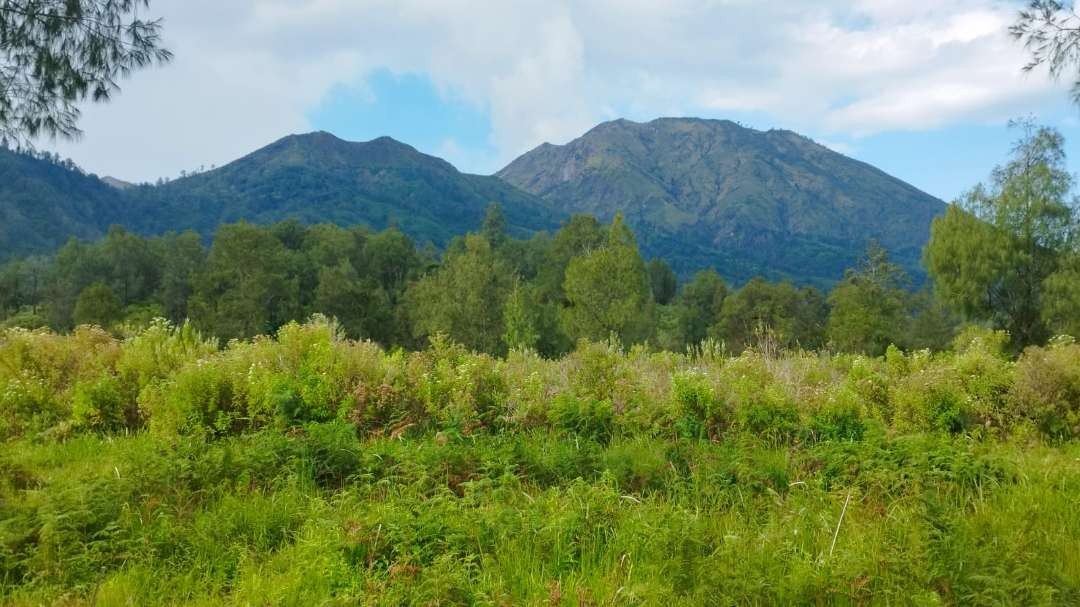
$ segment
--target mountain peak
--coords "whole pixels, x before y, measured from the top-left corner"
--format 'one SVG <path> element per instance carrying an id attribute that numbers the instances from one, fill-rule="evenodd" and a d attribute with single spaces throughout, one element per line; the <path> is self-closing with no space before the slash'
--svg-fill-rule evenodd
<path id="1" fill-rule="evenodd" d="M 789 130 L 755 130 L 729 120 L 665 117 L 642 123 L 623 119 L 602 123 L 566 145 L 537 147 L 497 173 L 501 179 L 543 198 L 565 213 L 590 213 L 605 221 L 620 211 L 641 235 L 646 254 L 666 257 L 683 272 L 711 265 L 738 282 L 759 274 L 825 286 L 841 277 L 845 268 L 853 266 L 870 239 L 879 241 L 915 276 L 921 275 L 920 257 L 933 217 L 944 210 L 944 203 L 870 166 L 837 153 Z"/>

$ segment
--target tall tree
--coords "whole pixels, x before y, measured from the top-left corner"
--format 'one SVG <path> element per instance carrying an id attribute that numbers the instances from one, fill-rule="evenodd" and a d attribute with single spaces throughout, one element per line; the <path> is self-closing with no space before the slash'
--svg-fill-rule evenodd
<path id="1" fill-rule="evenodd" d="M 21 146 L 37 135 L 73 137 L 79 134 L 77 123 L 80 114 L 77 104 L 89 98 L 97 102 L 108 100 L 118 89 L 117 80 L 135 70 L 171 59 L 171 53 L 160 45 L 160 20 L 144 20 L 138 10 L 149 7 L 149 0 L 3 0 L 0 4 L 0 141 Z"/>
<path id="2" fill-rule="evenodd" d="M 890 262 L 886 251 L 876 243 L 872 243 L 859 267 L 848 271 L 844 279 L 829 295 L 830 311 L 828 322 L 828 340 L 838 349 L 849 352 L 858 352 L 876 356 L 882 355 L 890 344 L 903 344 L 906 338 L 907 322 L 909 317 L 910 297 L 905 289 L 909 281 L 905 272 L 897 265 Z"/>
<path id="3" fill-rule="evenodd" d="M 512 287 L 512 277 L 506 266 L 492 250 L 490 243 L 477 233 L 465 237 L 461 249 L 449 252 L 445 261 L 436 271 L 424 277 L 411 286 L 406 294 L 412 320 L 414 336 L 419 338 L 428 337 L 441 333 L 476 351 L 498 354 L 505 351 L 503 339 L 504 329 L 503 313 L 506 299 Z"/>
<path id="4" fill-rule="evenodd" d="M 1013 149 L 1013 156 L 1006 164 L 994 170 L 990 186 L 978 186 L 949 208 L 946 214 L 932 223 L 930 240 L 924 254 L 929 272 L 941 298 L 966 318 L 987 321 L 1009 332 L 1016 348 L 1046 340 L 1049 331 L 1045 321 L 1045 282 L 1057 271 L 1062 254 L 1071 247 L 1075 226 L 1074 200 L 1071 194 L 1073 183 L 1065 165 L 1064 140 L 1055 129 L 1023 123 L 1024 135 Z"/>
<path id="5" fill-rule="evenodd" d="M 189 307 L 193 322 L 200 328 L 223 339 L 240 338 L 271 333 L 288 321 L 297 318 L 300 312 L 297 279 L 288 274 L 289 252 L 278 238 L 265 228 L 243 223 L 222 226 L 215 236 L 204 270 L 197 275 Z"/>
<path id="6" fill-rule="evenodd" d="M 614 334 L 625 343 L 640 343 L 650 337 L 654 327 L 654 304 L 646 266 L 640 254 L 633 234 L 619 214 L 609 227 L 606 243 L 600 247 L 573 258 L 566 269 L 564 287 L 567 304 L 564 315 L 564 324 L 568 335 L 575 338 L 583 337 L 595 340 L 605 340 Z"/>
<path id="7" fill-rule="evenodd" d="M 647 266 L 651 288 L 654 300 L 659 305 L 668 305 L 673 299 L 677 291 L 678 285 L 678 280 L 676 275 L 669 265 L 663 259 L 652 259 Z"/>
<path id="8" fill-rule="evenodd" d="M 719 320 L 724 301 L 728 294 L 728 288 L 722 277 L 714 270 L 710 269 L 697 272 L 690 281 L 684 285 L 676 303 L 678 328 L 682 343 L 682 347 L 699 345 L 708 335 L 708 328 Z"/>
<path id="9" fill-rule="evenodd" d="M 762 340 L 769 341 L 780 347 L 800 347 L 811 349 L 819 347 L 823 339 L 824 321 L 827 314 L 827 306 L 821 294 L 812 288 L 797 288 L 789 282 L 771 283 L 761 278 L 754 278 L 724 300 L 720 317 L 709 330 L 710 336 L 724 341 L 727 346 L 738 353 Z"/>

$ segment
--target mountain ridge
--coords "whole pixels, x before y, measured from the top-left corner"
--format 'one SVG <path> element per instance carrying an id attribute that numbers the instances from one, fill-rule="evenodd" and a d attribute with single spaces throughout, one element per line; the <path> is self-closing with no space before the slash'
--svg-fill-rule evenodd
<path id="1" fill-rule="evenodd" d="M 825 284 L 835 280 L 855 262 L 870 240 L 878 240 L 917 278 L 921 277 L 920 256 L 933 218 L 945 210 L 945 203 L 868 164 L 845 156 L 789 130 L 757 131 L 731 121 L 694 118 L 661 118 L 643 123 L 622 119 L 601 123 L 565 145 L 543 144 L 519 157 L 495 174 L 512 184 L 541 197 L 564 213 L 591 213 L 605 220 L 621 211 L 638 233 L 647 235 L 643 246 L 650 255 L 671 257 L 684 273 L 694 266 L 713 266 L 740 281 L 759 274 L 774 278 L 802 278 L 801 282 Z M 685 243 L 676 251 L 667 242 Z"/>
<path id="2" fill-rule="evenodd" d="M 913 275 L 920 272 L 918 261 L 931 218 L 944 209 L 944 203 L 870 165 L 854 160 L 788 130 L 755 131 L 728 120 L 664 118 L 642 123 L 622 119 L 599 124 L 564 146 L 544 142 L 491 176 L 462 173 L 450 163 L 385 135 L 365 142 L 347 141 L 325 131 L 286 135 L 223 166 L 157 185 L 116 186 L 127 182 L 70 171 L 70 175 L 55 174 L 64 167 L 4 150 L 0 156 L 0 173 L 19 177 L 0 182 L 0 218 L 10 218 L 0 236 L 0 257 L 53 250 L 69 237 L 96 238 L 115 222 L 144 235 L 192 229 L 208 237 L 219 224 L 243 220 L 264 224 L 293 217 L 305 223 L 365 224 L 377 230 L 394 224 L 417 240 L 443 246 L 455 236 L 477 228 L 489 203 L 501 203 L 511 231 L 518 236 L 555 228 L 573 213 L 591 213 L 606 221 L 620 211 L 634 228 L 646 255 L 667 258 L 683 276 L 703 267 L 714 267 L 736 284 L 756 275 L 824 286 L 836 280 L 853 264 L 870 238 L 881 241 Z"/>

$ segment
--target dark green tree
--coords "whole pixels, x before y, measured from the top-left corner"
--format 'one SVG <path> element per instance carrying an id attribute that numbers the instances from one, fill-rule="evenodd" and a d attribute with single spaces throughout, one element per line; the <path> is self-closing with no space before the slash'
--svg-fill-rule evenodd
<path id="1" fill-rule="evenodd" d="M 179 234 L 168 234 L 156 240 L 155 245 L 162 260 L 160 281 L 155 299 L 160 303 L 166 317 L 175 322 L 181 323 L 189 317 L 188 304 L 193 292 L 193 285 L 195 278 L 203 268 L 207 257 L 207 253 L 198 234 L 190 231 Z"/>
<path id="2" fill-rule="evenodd" d="M 676 275 L 669 265 L 663 259 L 653 259 L 647 265 L 647 269 L 649 276 L 651 289 L 654 301 L 659 305 L 667 305 L 671 303 L 676 294 L 678 286 L 678 280 Z"/>
<path id="3" fill-rule="evenodd" d="M 108 328 L 120 320 L 123 313 L 123 309 L 120 299 L 109 286 L 103 283 L 95 283 L 82 290 L 77 299 L 74 309 L 73 318 L 76 325 L 93 324 Z"/>
<path id="4" fill-rule="evenodd" d="M 289 252 L 279 239 L 265 228 L 242 223 L 221 226 L 216 235 L 203 271 L 196 276 L 193 293 L 189 306 L 191 317 L 197 327 L 223 339 L 242 338 L 271 333 L 285 323 L 301 316 L 297 280 L 286 272 L 290 265 Z"/>
<path id="5" fill-rule="evenodd" d="M 1043 342 L 1049 335 L 1045 310 L 1054 303 L 1046 301 L 1045 285 L 1058 269 L 1062 255 L 1070 250 L 1075 229 L 1074 201 L 1071 195 L 1072 178 L 1065 167 L 1064 138 L 1054 129 L 1023 123 L 1025 133 L 1015 147 L 1010 161 L 994 170 L 990 186 L 979 185 L 932 223 L 930 240 L 923 255 L 938 293 L 951 307 L 967 319 L 985 321 L 1008 331 L 1016 348 Z"/>
<path id="6" fill-rule="evenodd" d="M 349 337 L 371 339 L 388 346 L 396 339 L 393 311 L 386 293 L 374 279 L 361 277 L 347 259 L 343 259 L 336 265 L 322 268 L 319 273 L 319 282 L 315 294 L 314 311 L 336 318 Z"/>
<path id="7" fill-rule="evenodd" d="M 709 330 L 709 335 L 724 342 L 729 349 L 738 352 L 761 342 L 783 348 L 799 347 L 813 349 L 820 347 L 823 337 L 827 306 L 821 294 L 812 288 L 797 288 L 789 282 L 771 283 L 761 278 L 755 278 L 724 300 L 719 320 Z"/>
<path id="8" fill-rule="evenodd" d="M 708 337 L 708 329 L 719 320 L 724 301 L 728 294 L 728 288 L 722 277 L 715 270 L 709 269 L 697 272 L 690 281 L 683 286 L 676 303 L 676 315 L 681 348 L 698 345 Z"/>
<path id="9" fill-rule="evenodd" d="M 890 344 L 906 345 L 910 305 L 910 294 L 904 289 L 910 284 L 907 275 L 899 266 L 889 261 L 887 252 L 874 242 L 868 249 L 858 268 L 848 271 L 843 281 L 835 287 L 829 296 L 830 312 L 828 320 L 828 338 L 832 346 L 842 351 L 863 353 L 873 356 L 882 355 Z"/>
<path id="10" fill-rule="evenodd" d="M 21 145 L 37 135 L 73 137 L 79 134 L 77 123 L 80 114 L 77 104 L 89 98 L 98 102 L 108 100 L 118 89 L 117 79 L 145 66 L 168 61 L 172 54 L 160 44 L 160 20 L 144 20 L 138 11 L 149 6 L 149 0 L 4 0 L 0 5 L 0 141 Z"/>

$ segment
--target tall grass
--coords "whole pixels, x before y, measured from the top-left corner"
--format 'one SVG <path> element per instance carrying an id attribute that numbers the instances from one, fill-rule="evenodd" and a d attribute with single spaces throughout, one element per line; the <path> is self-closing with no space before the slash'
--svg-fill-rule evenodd
<path id="1" fill-rule="evenodd" d="M 0 597 L 7 604 L 293 604 L 687 605 L 718 604 L 1080 604 L 1080 397 L 1080 348 L 1066 339 L 1011 360 L 1002 353 L 1001 335 L 968 333 L 949 353 L 891 351 L 881 359 L 809 353 L 728 357 L 707 349 L 688 357 L 588 342 L 561 360 L 544 360 L 524 351 L 496 360 L 439 340 L 425 352 L 385 352 L 371 343 L 343 340 L 329 321 L 287 326 L 275 337 L 218 346 L 185 328 L 161 324 L 122 340 L 86 327 L 68 336 L 13 330 L 0 336 Z"/>

